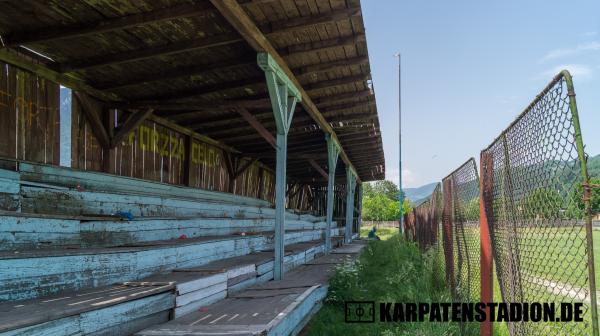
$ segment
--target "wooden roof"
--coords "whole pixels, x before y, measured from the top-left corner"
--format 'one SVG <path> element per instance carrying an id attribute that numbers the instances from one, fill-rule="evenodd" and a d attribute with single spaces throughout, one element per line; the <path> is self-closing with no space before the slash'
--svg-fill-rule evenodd
<path id="1" fill-rule="evenodd" d="M 0 50 L 0 59 L 35 72 L 77 90 L 84 91 L 119 108 L 154 108 L 154 114 L 222 142 L 250 156 L 256 156 L 269 165 L 274 166 L 274 150 L 267 137 L 276 133 L 264 76 L 256 61 L 256 51 L 274 51 L 289 69 L 306 95 L 294 116 L 288 142 L 288 175 L 300 179 L 320 178 L 318 167 L 326 168 L 327 160 L 324 132 L 334 134 L 341 144 L 343 165 L 338 165 L 341 177 L 345 165 L 352 164 L 362 181 L 384 179 L 384 157 L 359 0 L 216 0 L 212 1 L 156 0 L 135 1 L 127 0 L 82 1 L 78 0 L 24 0 L 0 3 L 0 36 L 5 47 Z"/>

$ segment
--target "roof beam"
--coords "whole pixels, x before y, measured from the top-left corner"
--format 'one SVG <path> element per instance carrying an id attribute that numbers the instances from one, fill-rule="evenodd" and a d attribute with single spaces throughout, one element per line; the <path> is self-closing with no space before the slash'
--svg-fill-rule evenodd
<path id="1" fill-rule="evenodd" d="M 62 72 L 72 72 L 102 66 L 133 61 L 160 56 L 164 56 L 193 50 L 197 50 L 226 45 L 237 43 L 243 41 L 238 34 L 226 33 L 224 34 L 198 39 L 176 42 L 162 46 L 154 47 L 132 51 L 99 56 L 79 61 L 63 64 L 59 66 Z M 286 26 L 287 31 L 304 29 L 324 22 L 325 19 L 337 18 L 341 19 L 347 17 L 349 10 L 344 10 L 318 16 L 302 17 L 298 19 L 286 20 L 274 22 L 267 26 L 262 26 L 269 36 L 280 33 L 282 31 L 273 31 L 272 27 L 279 27 Z M 300 44 L 284 48 L 283 49 L 285 55 L 291 56 L 296 53 L 301 53 L 321 48 L 341 47 L 341 44 L 335 44 L 335 42 L 341 42 L 345 45 L 350 45 L 364 39 L 364 35 L 356 36 L 358 37 L 334 39 L 318 42 Z M 316 48 L 306 49 L 312 46 Z"/>
<path id="2" fill-rule="evenodd" d="M 330 111 L 322 114 L 327 118 L 329 123 L 343 121 L 348 117 L 357 118 L 369 117 L 374 118 L 378 116 L 369 109 L 364 109 L 375 105 L 373 101 L 369 103 L 354 105 L 352 110 L 348 107 Z M 245 123 L 236 123 L 229 115 L 219 120 L 216 120 L 210 123 L 202 122 L 187 123 L 186 125 L 191 128 L 198 127 L 206 131 L 216 130 L 222 133 L 233 133 L 245 130 L 247 128 Z M 265 127 L 274 126 L 276 122 L 271 118 L 272 112 L 264 112 L 266 113 L 254 114 L 251 116 Z M 309 116 L 299 116 L 293 119 L 292 124 L 293 128 L 301 127 L 306 124 L 314 123 L 313 119 Z M 227 125 L 227 129 L 222 128 Z M 356 109 L 361 108 L 360 111 Z"/>
<path id="3" fill-rule="evenodd" d="M 261 123 L 251 114 L 245 109 L 241 108 L 237 108 L 236 110 L 248 124 L 258 132 L 273 148 L 277 147 L 275 138 L 267 128 Z"/>
<path id="4" fill-rule="evenodd" d="M 82 91 L 101 99 L 109 101 L 117 101 L 122 100 L 118 95 L 107 93 L 103 91 L 95 89 L 84 81 L 52 70 L 45 66 L 36 62 L 28 60 L 27 57 L 8 48 L 0 48 L 0 60 L 35 74 L 39 76 L 50 80 L 56 83 L 61 84 L 74 90 Z"/>
<path id="5" fill-rule="evenodd" d="M 306 85 L 306 91 L 313 91 L 321 89 L 344 85 L 353 83 L 357 82 L 361 82 L 369 79 L 369 75 L 360 74 L 362 75 L 358 75 L 352 76 L 339 78 L 337 79 L 317 82 L 312 84 Z"/>
<path id="6" fill-rule="evenodd" d="M 125 137 L 130 132 L 136 128 L 153 113 L 153 109 L 145 109 L 147 110 L 138 111 L 129 115 L 122 126 L 117 131 L 115 135 L 111 138 L 110 143 L 110 148 L 115 148 Z"/>
<path id="7" fill-rule="evenodd" d="M 315 99 L 315 103 L 320 106 L 323 105 L 327 105 L 327 106 L 349 101 L 350 100 L 354 100 L 358 98 L 366 97 L 370 97 L 374 96 L 371 90 L 362 90 L 364 91 L 343 93 L 327 96 L 323 96 Z"/>
<path id="8" fill-rule="evenodd" d="M 117 103 L 109 104 L 110 108 L 125 109 L 141 109 L 152 108 L 157 111 L 168 112 L 174 112 L 174 115 L 184 113 L 188 113 L 196 111 L 217 110 L 224 110 L 237 107 L 252 108 L 270 108 L 272 103 L 266 98 L 262 99 L 249 99 L 225 100 L 206 102 L 185 103 L 169 102 L 157 102 L 135 103 Z"/>
<path id="9" fill-rule="evenodd" d="M 104 18 L 94 22 L 82 24 L 81 23 L 62 26 L 54 28 L 45 28 L 40 30 L 32 31 L 18 32 L 4 36 L 4 45 L 13 46 L 38 43 L 67 38 L 79 37 L 107 32 L 173 19 L 194 16 L 203 13 L 211 9 L 206 2 L 193 5 L 182 5 L 169 8 L 162 8 L 147 12 L 112 18 Z"/>
<path id="10" fill-rule="evenodd" d="M 367 64 L 369 63 L 368 57 L 364 56 L 359 56 L 361 57 L 357 57 L 346 59 L 342 59 L 330 62 L 324 63 L 320 63 L 298 67 L 294 67 L 294 72 L 299 76 L 307 74 L 320 72 L 327 71 L 331 71 L 332 69 L 343 68 L 347 68 L 351 66 Z"/>
<path id="11" fill-rule="evenodd" d="M 134 78 L 128 78 L 121 80 L 96 84 L 95 87 L 102 90 L 113 90 L 132 85 L 146 84 L 151 82 L 182 77 L 188 77 L 194 75 L 199 75 L 227 70 L 229 68 L 256 65 L 255 57 L 244 57 L 242 60 L 238 59 L 230 60 L 197 66 L 163 70 Z M 307 76 L 325 71 L 329 71 L 340 68 L 347 68 L 350 66 L 360 65 L 368 63 L 368 57 L 356 57 L 354 58 L 338 60 L 330 62 L 298 67 L 293 69 L 301 76 Z M 256 83 L 259 84 L 265 83 L 263 78 Z"/>
<path id="12" fill-rule="evenodd" d="M 231 33 L 224 33 L 226 34 L 197 39 L 175 42 L 160 46 L 117 53 L 92 57 L 91 58 L 64 63 L 59 66 L 61 72 L 73 72 L 97 67 L 122 63 L 136 61 L 159 56 L 167 56 L 188 51 L 205 49 L 237 43 L 243 41 L 237 34 Z"/>
<path id="13" fill-rule="evenodd" d="M 162 94 L 158 96 L 154 94 L 139 98 L 140 104 L 144 104 L 144 100 L 152 98 L 154 100 L 166 99 L 171 100 L 185 99 L 213 93 L 225 90 L 244 89 L 244 88 L 257 86 L 266 87 L 264 76 L 259 76 L 245 79 L 219 83 L 214 85 L 204 85 L 198 88 L 186 89 L 178 92 Z M 307 86 L 307 90 L 311 90 L 342 85 L 366 79 L 368 75 L 357 75 L 330 80 L 324 79 L 318 81 Z M 321 64 L 322 69 L 332 69 L 340 67 L 340 60 Z M 305 73 L 297 79 L 302 83 L 308 81 L 303 78 L 326 70 L 317 70 Z M 344 67 L 361 64 L 362 59 L 350 59 Z M 163 79 L 156 75 L 155 80 Z M 214 68 L 209 71 L 219 71 Z M 181 74 L 186 72 L 182 69 Z M 191 74 L 188 71 L 187 75 Z"/>
<path id="14" fill-rule="evenodd" d="M 311 159 L 308 159 L 309 164 L 326 179 L 328 178 L 328 174 L 314 159 L 310 158 Z"/>
<path id="15" fill-rule="evenodd" d="M 327 23 L 331 23 L 336 21 L 345 20 L 353 16 L 360 15 L 361 11 L 360 7 L 351 7 L 332 11 L 329 13 L 325 13 L 317 15 L 305 16 L 275 21 L 256 26 L 247 15 L 244 11 L 244 14 L 249 18 L 252 23 L 261 33 L 266 35 L 286 33 L 297 30 L 300 27 L 312 26 Z M 211 1 L 228 21 L 227 15 L 221 9 L 230 6 L 226 3 L 220 7 L 215 4 L 216 0 L 211 0 Z M 235 10 L 239 9 L 243 11 L 242 7 L 237 2 Z"/>
<path id="16" fill-rule="evenodd" d="M 359 34 L 346 37 L 342 37 L 312 42 L 295 44 L 279 48 L 277 50 L 282 57 L 293 57 L 308 52 L 324 52 L 334 48 L 353 46 L 360 42 L 366 42 L 365 34 L 360 33 Z"/>
<path id="17" fill-rule="evenodd" d="M 240 58 L 207 64 L 197 65 L 192 67 L 169 68 L 135 77 L 95 84 L 95 87 L 102 90 L 113 90 L 118 89 L 132 85 L 136 85 L 145 84 L 157 81 L 180 78 L 181 77 L 201 76 L 201 75 L 229 69 L 235 67 L 242 67 L 256 64 L 254 57 L 243 57 L 241 60 Z"/>
<path id="18" fill-rule="evenodd" d="M 111 142 L 109 134 L 102 121 L 102 117 L 103 107 L 101 103 L 88 96 L 86 93 L 75 91 L 74 93 L 80 103 L 81 109 L 91 127 L 92 132 L 100 144 L 102 148 L 106 149 L 110 148 Z"/>

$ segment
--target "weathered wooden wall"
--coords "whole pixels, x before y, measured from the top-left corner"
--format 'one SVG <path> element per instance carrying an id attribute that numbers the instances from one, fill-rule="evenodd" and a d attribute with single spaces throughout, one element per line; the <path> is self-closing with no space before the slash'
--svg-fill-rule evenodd
<path id="1" fill-rule="evenodd" d="M 0 62 L 0 156 L 15 159 L 54 164 L 59 164 L 59 85 L 7 64 Z"/>
<path id="2" fill-rule="evenodd" d="M 94 135 L 76 99 L 73 99 L 72 140 L 72 167 L 84 170 L 101 171 L 119 175 L 199 188 L 226 192 L 273 201 L 274 195 L 274 173 L 259 162 L 255 162 L 246 170 L 234 179 L 229 176 L 224 157 L 226 150 L 177 131 L 154 120 L 147 120 L 129 134 L 115 149 L 109 150 L 103 148 Z M 122 112 L 111 110 L 118 124 Z M 191 141 L 188 155 L 186 148 L 186 141 Z M 189 163 L 189 178 L 184 174 Z M 241 165 L 249 159 L 241 158 Z"/>
<path id="3" fill-rule="evenodd" d="M 72 99 L 72 124 L 71 143 L 72 167 L 77 169 L 102 172 L 160 182 L 226 192 L 262 199 L 273 202 L 275 184 L 273 171 L 258 161 L 233 179 L 228 172 L 225 157 L 227 150 L 208 142 L 202 141 L 205 137 L 185 134 L 153 119 L 148 119 L 130 133 L 116 148 L 109 150 L 102 147 L 94 135 L 77 99 Z M 59 102 L 60 94 L 58 85 L 1 62 L 0 99 L 0 157 L 59 165 L 60 160 L 60 119 Z M 323 197 L 311 185 L 288 183 L 287 208 L 324 213 L 326 203 L 319 200 Z M 109 110 L 110 118 L 117 126 L 125 118 L 123 111 Z M 251 159 L 241 157 L 239 167 Z"/>

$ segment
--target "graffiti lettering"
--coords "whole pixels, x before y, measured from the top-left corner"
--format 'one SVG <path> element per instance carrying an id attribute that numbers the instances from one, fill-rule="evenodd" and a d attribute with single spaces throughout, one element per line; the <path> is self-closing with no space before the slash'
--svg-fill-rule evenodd
<path id="1" fill-rule="evenodd" d="M 193 142 L 191 149 L 191 159 L 193 164 L 205 164 L 209 167 L 218 166 L 220 163 L 220 157 L 214 148 L 209 147 L 204 143 L 199 143 Z"/>
<path id="2" fill-rule="evenodd" d="M 175 158 L 181 160 L 185 160 L 184 138 L 178 138 L 169 134 L 159 132 L 152 128 L 142 125 L 138 129 L 139 146 L 141 150 L 153 152 L 166 157 Z M 135 132 L 130 132 L 128 139 L 128 143 L 129 145 L 133 144 L 135 137 Z"/>

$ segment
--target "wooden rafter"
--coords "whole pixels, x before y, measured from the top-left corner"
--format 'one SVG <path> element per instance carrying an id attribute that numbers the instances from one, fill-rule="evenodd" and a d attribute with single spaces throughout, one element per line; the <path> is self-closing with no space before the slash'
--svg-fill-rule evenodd
<path id="1" fill-rule="evenodd" d="M 231 68 L 236 67 L 242 67 L 256 64 L 255 57 L 247 57 L 242 59 L 238 58 L 208 64 L 196 65 L 192 67 L 172 68 L 163 69 L 160 71 L 156 71 L 136 77 L 122 79 L 114 81 L 109 81 L 102 83 L 95 84 L 94 86 L 99 89 L 106 90 L 112 90 L 132 85 L 136 85 L 184 77 L 197 76 L 201 76 L 204 74 L 226 71 Z"/>
<path id="2" fill-rule="evenodd" d="M 238 34 L 225 33 L 206 38 L 175 42 L 167 45 L 148 48 L 126 52 L 97 56 L 91 58 L 58 65 L 62 72 L 69 72 L 122 63 L 160 56 L 170 55 L 195 50 L 205 49 L 209 48 L 237 43 L 242 41 Z M 337 18 L 342 19 L 348 15 L 347 13 L 355 13 L 356 9 L 350 9 L 319 16 L 303 17 L 294 21 L 288 20 L 284 20 L 266 25 L 262 27 L 269 35 L 278 34 L 282 32 L 273 30 L 273 27 L 279 27 L 286 26 L 286 31 L 301 30 L 326 22 L 327 18 Z M 362 38 L 359 36 L 343 39 L 333 39 L 317 43 L 297 45 L 297 48 L 287 47 L 281 51 L 286 55 L 292 56 L 293 53 L 302 53 L 308 51 L 317 51 L 321 45 L 320 49 L 349 45 Z M 316 46 L 312 49 L 304 49 L 310 46 Z M 336 45 L 335 42 L 343 42 Z M 362 37 L 364 41 L 364 34 Z"/>
<path id="3" fill-rule="evenodd" d="M 195 88 L 191 88 L 174 92 L 171 92 L 159 95 L 150 95 L 138 98 L 138 104 L 145 104 L 147 99 L 160 100 L 174 100 L 189 99 L 226 90 L 232 90 L 249 88 L 254 87 L 267 87 L 263 76 L 232 80 L 228 82 L 223 82 L 212 85 L 205 85 Z M 354 75 L 331 80 L 326 78 L 321 78 L 316 82 L 306 85 L 306 90 L 316 90 L 324 88 L 328 88 L 364 80 L 369 77 L 365 75 Z M 304 73 L 302 77 L 298 77 L 299 83 L 306 83 L 311 75 L 317 74 L 326 70 L 316 70 L 313 72 Z M 340 66 L 337 61 L 331 66 L 334 67 Z M 351 62 L 348 66 L 354 65 Z M 324 63 L 325 67 L 328 64 Z"/>
<path id="4" fill-rule="evenodd" d="M 369 75 L 364 75 L 359 75 L 351 76 L 330 80 L 317 82 L 317 83 L 310 84 L 305 87 L 306 91 L 313 91 L 321 89 L 334 87 L 353 83 L 357 82 L 361 82 L 369 79 Z"/>
<path id="5" fill-rule="evenodd" d="M 112 90 L 128 86 L 184 77 L 188 77 L 193 75 L 200 76 L 204 74 L 224 72 L 233 67 L 256 66 L 255 56 L 252 57 L 248 56 L 241 59 L 227 60 L 225 61 L 174 69 L 164 69 L 161 71 L 143 75 L 137 77 L 95 84 L 96 88 L 104 90 Z M 293 69 L 295 73 L 302 77 L 313 76 L 321 72 L 330 71 L 368 63 L 368 58 L 364 57 L 357 57 L 355 58 L 338 60 L 330 62 L 299 66 Z M 255 83 L 250 85 L 256 85 L 263 84 L 264 78 Z"/>
<path id="6" fill-rule="evenodd" d="M 90 123 L 90 127 L 92 132 L 96 137 L 101 146 L 106 149 L 110 148 L 111 143 L 109 134 L 102 121 L 102 113 L 103 107 L 101 103 L 88 96 L 88 95 L 82 92 L 74 91 L 75 95 L 81 106 L 81 109 L 86 117 L 87 121 Z"/>
<path id="7" fill-rule="evenodd" d="M 148 12 L 112 18 L 106 18 L 93 22 L 85 24 L 75 24 L 52 28 L 46 28 L 39 30 L 13 33 L 3 37 L 4 45 L 13 46 L 37 43 L 60 39 L 78 37 L 118 30 L 161 21 L 193 16 L 203 13 L 211 9 L 205 2 L 193 5 L 182 5 L 169 8 L 163 8 Z"/>
<path id="8" fill-rule="evenodd" d="M 153 113 L 153 109 L 147 109 L 145 110 L 137 111 L 134 113 L 130 114 L 121 127 L 117 131 L 110 141 L 110 148 L 115 148 L 125 137 L 128 134 L 135 129 L 145 120 Z"/>
<path id="9" fill-rule="evenodd" d="M 371 97 L 375 95 L 369 90 L 364 90 L 359 92 L 352 92 L 342 93 L 330 96 L 323 96 L 315 99 L 315 103 L 320 106 L 328 106 L 345 102 L 359 98 L 366 97 Z"/>
<path id="10" fill-rule="evenodd" d="M 236 110 L 248 124 L 262 136 L 268 144 L 275 148 L 276 146 L 276 139 L 269 130 L 250 113 L 246 109 L 242 108 L 238 108 L 234 110 Z"/>
<path id="11" fill-rule="evenodd" d="M 82 91 L 107 101 L 118 101 L 122 100 L 119 96 L 114 94 L 105 92 L 94 88 L 83 81 L 62 74 L 47 67 L 42 64 L 33 61 L 26 58 L 21 54 L 9 48 L 0 48 L 0 60 L 18 67 L 50 80 L 68 87 L 74 90 Z"/>
<path id="12" fill-rule="evenodd" d="M 313 168 L 326 179 L 328 178 L 328 174 L 315 160 L 311 158 L 312 159 L 308 159 L 308 161 Z"/>
<path id="13" fill-rule="evenodd" d="M 128 62 L 141 60 L 154 57 L 171 55 L 188 51 L 205 49 L 237 43 L 243 41 L 237 34 L 231 33 L 225 33 L 225 34 L 203 38 L 174 42 L 166 45 L 105 55 L 96 56 L 89 58 L 61 64 L 59 67 L 62 72 L 70 72 L 88 69 L 108 65 L 118 64 Z"/>
<path id="14" fill-rule="evenodd" d="M 329 62 L 313 64 L 314 65 L 308 65 L 297 67 L 293 69 L 298 76 L 325 71 L 330 71 L 334 69 L 343 68 L 347 68 L 351 66 L 359 65 L 368 64 L 368 57 L 364 56 L 357 57 L 346 59 L 342 59 Z"/>
<path id="15" fill-rule="evenodd" d="M 319 41 L 295 44 L 279 48 L 277 50 L 283 58 L 287 56 L 292 57 L 301 55 L 307 52 L 324 52 L 342 47 L 355 46 L 358 42 L 362 42 L 366 41 L 364 33 L 351 36 L 334 38 Z"/>

